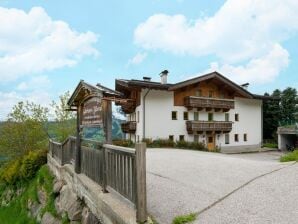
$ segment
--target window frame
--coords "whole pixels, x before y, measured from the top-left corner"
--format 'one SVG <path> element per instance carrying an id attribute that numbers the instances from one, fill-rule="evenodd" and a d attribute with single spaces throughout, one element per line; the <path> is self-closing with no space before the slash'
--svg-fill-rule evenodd
<path id="1" fill-rule="evenodd" d="M 178 112 L 177 111 L 173 111 L 172 110 L 171 115 L 172 120 L 178 120 Z M 175 116 L 174 117 L 174 115 L 175 115 Z"/>
<path id="2" fill-rule="evenodd" d="M 226 133 L 225 136 L 225 144 L 230 144 L 230 134 Z"/>
<path id="3" fill-rule="evenodd" d="M 185 141 L 185 136 L 183 135 L 179 135 L 179 141 Z"/>
<path id="4" fill-rule="evenodd" d="M 238 134 L 234 134 L 234 142 L 239 142 L 239 135 Z"/>
<path id="5" fill-rule="evenodd" d="M 244 133 L 243 136 L 243 141 L 246 142 L 248 141 L 247 134 L 248 133 Z"/>
<path id="6" fill-rule="evenodd" d="M 214 121 L 214 113 L 208 113 L 208 121 Z M 210 120 L 210 116 L 211 114 L 211 118 Z"/>
<path id="7" fill-rule="evenodd" d="M 183 114 L 183 119 L 185 120 L 189 120 L 189 113 L 186 111 L 184 111 Z"/>
<path id="8" fill-rule="evenodd" d="M 235 113 L 235 121 L 237 121 L 238 123 L 239 119 L 239 113 Z"/>

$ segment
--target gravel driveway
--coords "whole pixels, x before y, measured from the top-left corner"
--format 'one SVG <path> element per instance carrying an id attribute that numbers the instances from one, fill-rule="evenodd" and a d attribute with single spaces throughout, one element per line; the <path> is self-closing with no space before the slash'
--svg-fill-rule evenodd
<path id="1" fill-rule="evenodd" d="M 292 215 L 293 209 L 297 211 L 298 207 L 298 202 L 296 207 L 290 204 L 287 208 L 286 198 L 298 198 L 297 193 L 298 180 L 297 175 L 297 165 L 292 163 L 285 163 L 283 164 L 278 162 L 281 153 L 277 152 L 255 153 L 230 155 L 187 150 L 167 149 L 148 149 L 147 156 L 147 177 L 148 209 L 150 214 L 161 224 L 170 224 L 174 217 L 191 213 L 192 212 L 199 213 L 196 223 L 283 223 L 281 222 L 275 222 L 274 214 L 279 218 L 284 210 L 286 215 Z M 271 200 L 275 192 L 277 192 L 278 197 L 277 201 Z M 276 209 L 282 205 L 281 212 L 269 211 Z M 292 191 L 295 184 L 296 193 L 286 194 Z M 274 202 L 274 206 L 266 202 Z M 264 209 L 265 205 L 269 206 L 267 210 Z M 298 201 L 292 199 L 293 204 Z M 298 214 L 294 212 L 296 216 L 298 219 Z M 282 194 L 283 191 L 288 197 Z"/>

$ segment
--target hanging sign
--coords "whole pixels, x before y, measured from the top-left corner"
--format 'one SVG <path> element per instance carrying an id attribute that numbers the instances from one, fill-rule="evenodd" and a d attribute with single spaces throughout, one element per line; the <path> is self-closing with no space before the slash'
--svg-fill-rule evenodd
<path id="1" fill-rule="evenodd" d="M 103 121 L 102 116 L 102 105 L 101 98 L 97 97 L 92 97 L 84 102 L 82 110 L 82 125 L 85 126 L 98 126 L 102 125 Z"/>

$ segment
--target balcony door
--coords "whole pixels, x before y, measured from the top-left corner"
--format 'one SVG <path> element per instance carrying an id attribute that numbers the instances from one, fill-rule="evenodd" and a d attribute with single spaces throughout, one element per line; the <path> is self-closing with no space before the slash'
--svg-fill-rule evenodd
<path id="1" fill-rule="evenodd" d="M 207 147 L 209 151 L 213 151 L 215 148 L 215 135 L 213 134 L 209 135 L 207 135 Z"/>

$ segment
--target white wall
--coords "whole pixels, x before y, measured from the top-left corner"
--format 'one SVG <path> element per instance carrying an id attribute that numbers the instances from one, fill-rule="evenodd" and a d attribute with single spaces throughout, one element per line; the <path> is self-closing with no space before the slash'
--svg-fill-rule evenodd
<path id="1" fill-rule="evenodd" d="M 146 97 L 145 104 L 146 105 L 145 109 L 146 113 L 145 118 L 146 136 L 144 137 L 153 139 L 162 138 L 167 139 L 170 135 L 174 135 L 175 140 L 179 140 L 179 135 L 184 135 L 186 141 L 193 141 L 193 135 L 188 135 L 186 128 L 186 122 L 183 118 L 183 112 L 188 110 L 183 106 L 174 106 L 174 93 L 166 91 L 150 90 Z M 261 100 L 239 98 L 235 98 L 235 109 L 229 111 L 230 121 L 233 121 L 233 127 L 230 133 L 230 144 L 225 144 L 225 134 L 216 135 L 216 145 L 220 147 L 233 147 L 247 145 L 260 145 L 262 140 L 261 119 L 262 119 L 261 112 Z M 147 90 L 143 90 L 141 96 L 141 105 L 136 108 L 136 115 L 139 110 L 139 121 L 137 124 L 136 139 L 143 139 L 143 96 L 146 94 Z M 215 121 L 225 121 L 225 113 L 221 112 L 207 111 L 199 111 L 199 120 L 208 120 L 208 113 L 213 112 Z M 173 111 L 178 111 L 178 120 L 172 120 L 171 113 Z M 194 120 L 194 110 L 189 111 L 189 120 Z M 234 142 L 234 134 L 238 134 L 239 138 L 239 142 Z M 199 141 L 203 141 L 206 140 L 204 134 L 199 136 Z M 239 113 L 239 121 L 234 121 L 235 113 Z M 243 136 L 246 132 L 247 136 L 247 142 L 244 141 Z"/>

